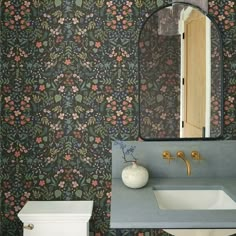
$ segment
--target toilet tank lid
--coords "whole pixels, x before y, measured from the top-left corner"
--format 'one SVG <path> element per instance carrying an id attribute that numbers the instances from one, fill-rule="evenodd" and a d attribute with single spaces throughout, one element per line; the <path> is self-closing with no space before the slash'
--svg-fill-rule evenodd
<path id="1" fill-rule="evenodd" d="M 92 215 L 93 201 L 28 201 L 18 214 L 19 217 L 23 222 L 35 220 L 36 221 L 74 221 L 72 220 L 79 221 L 88 221 Z"/>

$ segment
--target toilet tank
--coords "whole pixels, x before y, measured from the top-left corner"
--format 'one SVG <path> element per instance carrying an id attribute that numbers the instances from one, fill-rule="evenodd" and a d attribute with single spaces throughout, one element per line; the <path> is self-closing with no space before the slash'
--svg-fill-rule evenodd
<path id="1" fill-rule="evenodd" d="M 89 220 L 92 214 L 93 201 L 28 201 L 22 209 L 18 214 L 18 216 L 24 225 L 24 236 L 89 236 Z"/>

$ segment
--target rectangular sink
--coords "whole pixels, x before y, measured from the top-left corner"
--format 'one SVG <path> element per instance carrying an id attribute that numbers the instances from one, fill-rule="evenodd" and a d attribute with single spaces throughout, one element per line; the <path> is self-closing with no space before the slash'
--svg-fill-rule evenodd
<path id="1" fill-rule="evenodd" d="M 153 189 L 159 208 L 165 210 L 225 210 L 236 209 L 236 202 L 227 194 L 221 189 Z"/>

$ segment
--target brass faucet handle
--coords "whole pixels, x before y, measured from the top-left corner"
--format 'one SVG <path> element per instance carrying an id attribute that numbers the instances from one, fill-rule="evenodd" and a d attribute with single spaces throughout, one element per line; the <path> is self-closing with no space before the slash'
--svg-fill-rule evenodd
<path id="1" fill-rule="evenodd" d="M 204 157 L 203 159 L 198 151 L 192 151 L 191 154 L 192 159 L 197 160 L 199 161 L 204 159 Z"/>
<path id="2" fill-rule="evenodd" d="M 176 158 L 172 157 L 169 151 L 163 151 L 163 154 L 162 152 L 163 159 L 169 160 L 168 161 L 170 165 L 170 161 L 175 159 Z"/>
<path id="3" fill-rule="evenodd" d="M 185 158 L 185 155 L 183 151 L 178 151 L 176 154 L 177 157 L 180 158 Z"/>

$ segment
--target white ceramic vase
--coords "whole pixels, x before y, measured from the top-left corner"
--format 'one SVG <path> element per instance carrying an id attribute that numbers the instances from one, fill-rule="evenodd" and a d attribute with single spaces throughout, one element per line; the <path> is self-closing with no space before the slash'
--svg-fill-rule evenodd
<path id="1" fill-rule="evenodd" d="M 122 170 L 122 175 L 121 175 L 123 183 L 128 187 L 131 188 L 139 188 L 144 187 L 147 183 L 149 178 L 149 174 L 147 170 L 147 169 L 142 166 L 137 164 L 136 162 L 132 162 L 132 165 L 130 165 L 126 167 Z"/>

